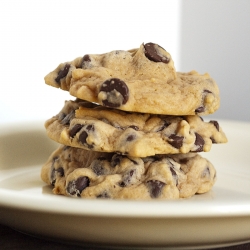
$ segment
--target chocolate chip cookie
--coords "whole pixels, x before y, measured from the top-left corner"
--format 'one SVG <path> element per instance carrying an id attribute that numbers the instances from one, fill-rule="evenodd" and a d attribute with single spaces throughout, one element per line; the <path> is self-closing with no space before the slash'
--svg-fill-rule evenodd
<path id="1" fill-rule="evenodd" d="M 195 71 L 184 73 L 176 72 L 173 60 L 170 54 L 159 45 L 152 43 L 147 43 L 141 45 L 138 49 L 128 50 L 129 51 L 117 50 L 102 54 L 87 54 L 72 61 L 62 63 L 45 77 L 46 84 L 69 91 L 71 95 L 87 101 L 94 102 L 107 107 L 133 112 L 172 115 L 204 115 L 214 113 L 219 107 L 220 103 L 219 90 L 217 84 L 207 73 L 202 75 Z"/>
<path id="2" fill-rule="evenodd" d="M 189 116 L 177 116 L 157 115 L 142 113 L 133 113 L 112 109 L 77 99 L 76 101 L 66 101 L 64 107 L 57 115 L 46 121 L 45 126 L 49 137 L 54 140 L 62 144 L 85 149 L 104 152 L 117 152 L 135 157 L 144 157 L 159 154 L 170 154 L 209 151 L 213 143 L 224 143 L 228 140 L 217 121 L 204 122 L 202 118 L 197 115 Z"/>
<path id="3" fill-rule="evenodd" d="M 127 156 L 114 153 L 104 153 L 65 146 L 60 146 L 56 151 L 52 153 L 45 165 L 41 168 L 41 179 L 48 184 L 53 186 L 53 193 L 58 194 L 75 197 L 88 198 L 127 199 L 170 199 L 187 198 L 192 196 L 197 193 L 204 193 L 209 191 L 214 184 L 216 177 L 216 172 L 212 164 L 207 160 L 195 153 L 171 155 L 160 155 L 142 158 Z"/>

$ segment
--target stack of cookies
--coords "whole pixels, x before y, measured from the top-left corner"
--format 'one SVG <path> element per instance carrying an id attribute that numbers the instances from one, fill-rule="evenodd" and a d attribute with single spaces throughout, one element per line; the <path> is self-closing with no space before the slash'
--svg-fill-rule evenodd
<path id="1" fill-rule="evenodd" d="M 208 74 L 201 75 L 195 71 L 184 73 L 176 72 L 171 55 L 159 45 L 152 43 L 143 44 L 137 49 L 126 51 L 118 50 L 103 54 L 87 54 L 72 61 L 61 64 L 44 78 L 47 84 L 67 91 L 77 99 L 66 101 L 61 111 L 55 116 L 45 122 L 46 131 L 50 138 L 61 144 L 57 150 L 53 152 L 43 167 L 41 173 L 42 180 L 53 187 L 53 193 L 62 195 L 86 198 L 138 199 L 174 199 L 190 197 L 198 193 L 204 193 L 209 191 L 215 183 L 216 171 L 212 164 L 206 159 L 199 155 L 199 152 L 209 152 L 213 143 L 226 143 L 227 139 L 217 121 L 205 122 L 201 116 L 213 113 L 219 108 L 220 102 L 218 86 Z"/>

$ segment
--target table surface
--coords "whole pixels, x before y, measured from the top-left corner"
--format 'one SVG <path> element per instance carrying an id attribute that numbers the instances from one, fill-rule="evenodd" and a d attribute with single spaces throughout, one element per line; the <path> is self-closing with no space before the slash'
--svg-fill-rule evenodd
<path id="1" fill-rule="evenodd" d="M 16 249 L 20 250 L 24 249 L 49 250 L 57 250 L 55 249 L 66 250 L 100 250 L 104 248 L 99 247 L 97 248 L 88 246 L 84 247 L 68 245 L 37 238 L 27 235 L 23 234 L 12 229 L 4 225 L 0 225 L 0 249 L 3 250 Z M 219 248 L 215 248 L 212 250 L 243 250 L 250 249 L 250 243 L 246 243 L 248 244 L 244 244 L 235 246 Z"/>

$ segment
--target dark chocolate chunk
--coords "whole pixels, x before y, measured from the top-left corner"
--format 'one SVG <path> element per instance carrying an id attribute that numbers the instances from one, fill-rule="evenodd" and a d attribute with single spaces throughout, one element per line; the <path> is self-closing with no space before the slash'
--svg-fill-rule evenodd
<path id="1" fill-rule="evenodd" d="M 107 95 L 107 99 L 103 100 L 102 101 L 103 105 L 109 107 L 116 108 L 114 107 L 119 107 L 122 105 L 127 103 L 129 96 L 129 90 L 125 82 L 117 78 L 112 78 L 108 80 L 104 81 L 100 89 L 100 93 L 102 91 L 106 93 Z"/>
<path id="2" fill-rule="evenodd" d="M 71 195 L 77 195 L 79 197 L 81 196 L 81 192 L 87 187 L 89 186 L 90 181 L 88 177 L 86 176 L 82 176 L 80 177 L 76 180 L 70 181 L 67 186 L 67 192 Z"/>
<path id="3" fill-rule="evenodd" d="M 216 127 L 217 131 L 219 131 L 219 123 L 216 121 L 215 120 L 212 120 L 208 122 L 211 123 Z"/>
<path id="4" fill-rule="evenodd" d="M 194 151 L 191 152 L 201 152 L 203 151 L 203 147 L 205 143 L 205 142 L 201 135 L 197 133 L 195 133 L 196 138 L 195 141 L 195 145 L 198 146 L 196 150 Z"/>
<path id="5" fill-rule="evenodd" d="M 182 136 L 178 136 L 175 134 L 173 134 L 169 136 L 169 138 L 168 143 L 174 147 L 178 149 L 182 147 L 183 143 L 183 141 L 184 137 Z"/>
<path id="6" fill-rule="evenodd" d="M 145 51 L 145 56 L 150 60 L 156 62 L 161 62 L 166 63 L 166 64 L 170 62 L 170 58 L 161 53 L 160 48 L 164 50 L 166 50 L 156 44 L 152 43 L 147 43 L 144 45 Z"/>
<path id="7" fill-rule="evenodd" d="M 162 188 L 166 185 L 165 183 L 158 180 L 150 180 L 146 182 L 147 186 L 148 187 L 151 198 L 155 198 L 159 197 L 162 191 Z"/>
<path id="8" fill-rule="evenodd" d="M 70 130 L 69 133 L 70 137 L 73 137 L 71 138 L 75 137 L 76 134 L 80 131 L 83 126 L 84 125 L 79 124 L 75 124 Z"/>
<path id="9" fill-rule="evenodd" d="M 58 75 L 55 79 L 55 81 L 59 84 L 60 84 L 60 80 L 65 77 L 66 77 L 66 76 L 68 73 L 70 68 L 70 64 L 66 64 L 63 69 L 58 72 Z"/>

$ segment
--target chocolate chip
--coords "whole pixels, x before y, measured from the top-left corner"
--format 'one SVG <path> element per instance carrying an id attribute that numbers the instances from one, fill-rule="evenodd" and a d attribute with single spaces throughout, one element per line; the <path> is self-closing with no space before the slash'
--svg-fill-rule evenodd
<path id="1" fill-rule="evenodd" d="M 107 98 L 103 100 L 102 101 L 103 105 L 109 107 L 116 108 L 114 107 L 119 107 L 122 105 L 127 103 L 129 96 L 129 90 L 125 82 L 117 78 L 112 78 L 108 80 L 104 81 L 100 89 L 100 92 L 105 92 L 107 96 Z"/>
<path id="2" fill-rule="evenodd" d="M 175 134 L 173 134 L 169 136 L 169 138 L 168 143 L 174 147 L 178 149 L 182 147 L 183 143 L 183 141 L 184 137 L 182 136 L 178 136 Z"/>
<path id="3" fill-rule="evenodd" d="M 66 76 L 68 73 L 70 68 L 70 64 L 66 64 L 63 69 L 58 72 L 58 75 L 55 79 L 55 81 L 59 84 L 60 84 L 60 80 L 65 77 L 66 77 Z"/>
<path id="4" fill-rule="evenodd" d="M 97 196 L 96 197 L 96 198 L 100 198 L 109 199 L 110 197 L 106 191 L 104 191 L 104 192 L 100 194 Z"/>
<path id="5" fill-rule="evenodd" d="M 120 164 L 121 161 L 123 156 L 118 154 L 114 154 L 111 160 L 111 167 L 113 167 L 113 168 Z"/>
<path id="6" fill-rule="evenodd" d="M 216 121 L 215 120 L 212 120 L 208 122 L 211 123 L 216 127 L 217 131 L 219 131 L 219 123 Z"/>
<path id="7" fill-rule="evenodd" d="M 83 69 L 86 68 L 90 67 L 89 66 L 90 61 L 91 62 L 90 56 L 87 54 L 85 56 L 84 54 L 82 61 L 82 65 L 81 65 Z"/>
<path id="8" fill-rule="evenodd" d="M 209 90 L 205 89 L 204 92 L 205 93 L 213 93 Z"/>
<path id="9" fill-rule="evenodd" d="M 70 137 L 73 137 L 71 138 L 75 137 L 76 134 L 80 131 L 83 126 L 82 124 L 76 124 L 73 126 L 74 127 L 70 129 L 69 133 Z"/>
<path id="10" fill-rule="evenodd" d="M 202 106 L 198 107 L 196 110 L 195 108 L 195 113 L 201 113 L 205 111 L 205 110 L 204 106 Z"/>
<path id="11" fill-rule="evenodd" d="M 133 135 L 129 135 L 126 139 L 126 141 L 133 141 L 136 137 L 136 136 L 132 134 Z"/>
<path id="12" fill-rule="evenodd" d="M 86 138 L 87 140 L 88 134 L 86 131 L 83 131 L 79 136 L 79 141 L 84 145 L 85 145 L 90 149 L 94 147 L 93 145 L 88 144 Z"/>
<path id="13" fill-rule="evenodd" d="M 132 178 L 136 171 L 137 170 L 133 169 L 127 172 L 123 175 L 123 179 L 122 182 L 121 182 L 118 184 L 122 187 L 128 186 L 130 183 Z"/>
<path id="14" fill-rule="evenodd" d="M 53 158 L 52 161 L 51 169 L 50 178 L 50 182 L 52 186 L 54 186 L 56 181 L 56 171 L 54 166 L 55 162 L 59 159 L 58 158 L 57 156 Z"/>
<path id="15" fill-rule="evenodd" d="M 158 132 L 162 131 L 167 127 L 171 124 L 170 123 L 166 121 L 164 121 L 164 124 L 160 126 L 156 132 Z"/>
<path id="16" fill-rule="evenodd" d="M 172 175 L 176 182 L 176 187 L 178 184 L 178 176 L 176 172 L 172 166 L 171 165 L 170 170 Z"/>
<path id="17" fill-rule="evenodd" d="M 73 110 L 68 114 L 61 120 L 61 124 L 64 125 L 69 125 L 72 118 L 73 119 L 75 116 L 75 110 Z"/>
<path id="18" fill-rule="evenodd" d="M 202 136 L 197 133 L 195 133 L 196 138 L 195 140 L 195 144 L 197 147 L 198 148 L 194 151 L 191 152 L 201 152 L 203 151 L 203 147 L 205 143 L 204 138 L 203 140 Z"/>
<path id="19" fill-rule="evenodd" d="M 160 48 L 164 50 L 163 48 L 156 44 L 152 43 L 146 43 L 144 46 L 145 52 L 145 56 L 150 60 L 156 62 L 161 62 L 166 63 L 166 64 L 170 62 L 170 58 L 161 53 Z"/>
<path id="20" fill-rule="evenodd" d="M 94 131 L 94 126 L 92 124 L 88 124 L 90 125 L 87 125 L 86 130 L 89 131 Z"/>
<path id="21" fill-rule="evenodd" d="M 217 144 L 217 141 L 212 137 L 210 137 L 211 140 L 213 144 Z"/>
<path id="22" fill-rule="evenodd" d="M 98 176 L 106 174 L 107 171 L 106 170 L 103 166 L 103 164 L 102 160 L 98 159 L 94 160 L 96 161 L 93 161 L 90 167 L 97 176 L 98 174 Z"/>
<path id="23" fill-rule="evenodd" d="M 201 178 L 209 178 L 210 176 L 210 171 L 209 167 L 206 167 L 203 171 L 201 175 Z"/>
<path id="24" fill-rule="evenodd" d="M 60 167 L 56 169 L 56 173 L 57 173 L 59 177 L 63 177 L 64 175 L 64 171 L 63 167 Z"/>
<path id="25" fill-rule="evenodd" d="M 179 160 L 180 164 L 185 164 L 190 160 L 187 158 L 183 158 Z"/>
<path id="26" fill-rule="evenodd" d="M 70 147 L 71 146 L 64 145 L 63 148 L 64 151 L 68 150 Z"/>
<path id="27" fill-rule="evenodd" d="M 130 125 L 129 128 L 131 128 L 137 131 L 139 130 L 139 127 L 134 125 Z"/>
<path id="28" fill-rule="evenodd" d="M 81 192 L 87 187 L 89 186 L 90 181 L 88 177 L 86 176 L 82 176 L 77 179 L 69 182 L 67 187 L 67 191 L 70 195 L 75 196 L 76 194 L 79 198 L 81 196 Z"/>
<path id="29" fill-rule="evenodd" d="M 158 198 L 160 195 L 162 191 L 162 188 L 166 185 L 165 183 L 158 180 L 150 180 L 146 182 L 148 188 L 150 193 L 151 198 Z"/>

